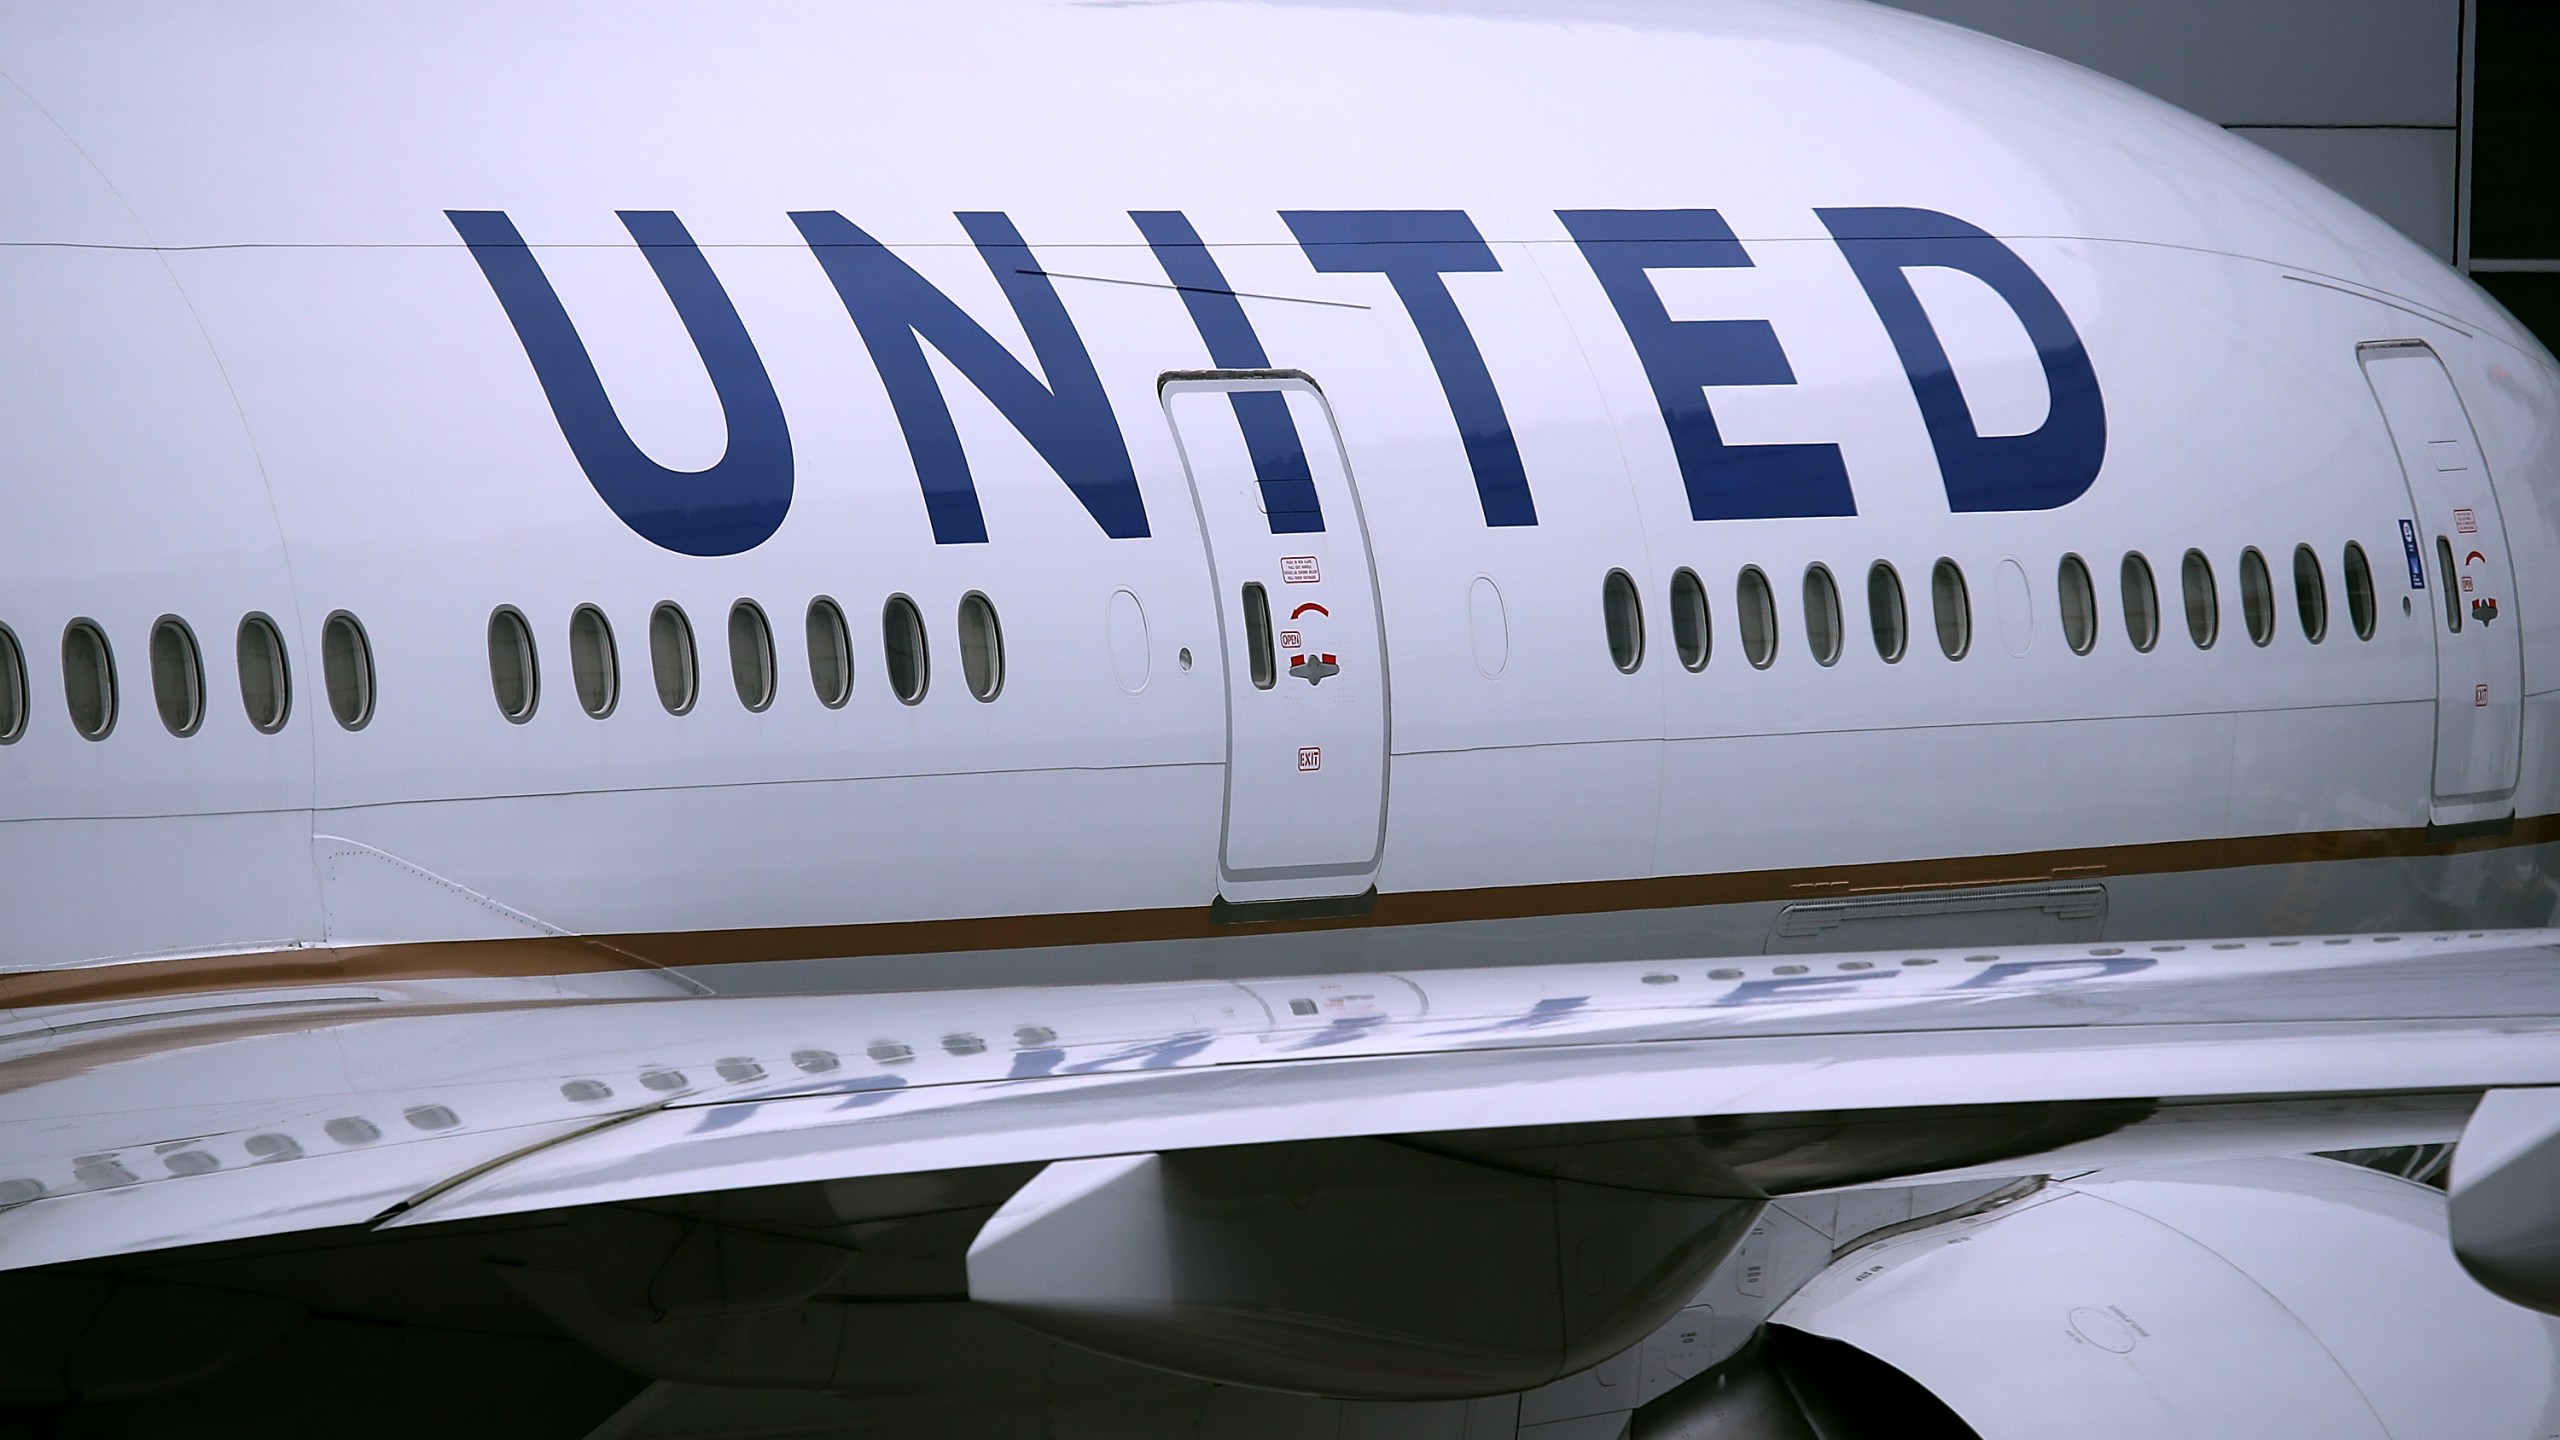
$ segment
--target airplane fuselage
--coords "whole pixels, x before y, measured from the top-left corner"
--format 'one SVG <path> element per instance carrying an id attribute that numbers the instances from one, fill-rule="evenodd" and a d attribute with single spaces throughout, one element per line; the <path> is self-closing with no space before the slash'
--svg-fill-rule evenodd
<path id="1" fill-rule="evenodd" d="M 66 89 L 80 47 L 27 50 L 7 143 L 45 182 L 7 220 L 8 463 L 21 512 L 0 538 L 0 614 L 23 658 L 24 726 L 0 754 L 9 1000 L 22 1007 L 345 977 L 685 970 L 712 986 L 810 984 L 715 961 L 845 960 L 815 984 L 899 986 L 1888 947 L 1956 935 L 2019 942 L 2543 923 L 2554 895 L 2553 364 L 2514 323 L 2416 248 L 2271 160 L 2128 93 L 2093 109 L 2027 65 L 1976 92 L 1896 59 L 1943 36 L 1815 10 L 1816 48 L 1739 15 L 1669 31 L 1589 25 L 1557 56 L 1506 30 L 1382 82 L 1339 58 L 1398 50 L 1396 14 L 1107 15 L 952 6 L 856 44 L 776 47 L 769 70 L 709 80 L 699 112 L 533 70 L 531 50 L 325 28 L 296 42 L 322 73 L 275 103 Z M 912 63 L 1000 22 L 1056 34 L 991 55 L 968 104 L 925 103 Z M 1628 86 L 1619 113 L 1542 103 L 1577 67 L 1687 65 L 1716 84 Z M 622 77 L 684 74 L 686 14 L 603 41 Z M 950 126 L 921 168 L 888 118 Z M 293 174 L 224 173 L 292 134 Z M 1101 56 L 1159 88 L 1106 105 Z M 446 127 L 432 161 L 400 149 L 423 108 Z"/>

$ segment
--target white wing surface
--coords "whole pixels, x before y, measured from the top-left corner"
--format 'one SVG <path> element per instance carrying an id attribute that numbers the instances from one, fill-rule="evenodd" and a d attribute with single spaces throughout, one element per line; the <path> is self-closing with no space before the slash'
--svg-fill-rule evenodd
<path id="1" fill-rule="evenodd" d="M 2483 1090 L 2560 1084 L 2560 932 L 2530 931 L 1612 964 L 927 993 L 583 999 L 539 986 L 353 987 L 191 1011 L 163 1002 L 142 1016 L 54 1012 L 11 1037 L 7 1117 L 0 1132 L 0 1262 L 12 1267 L 329 1226 L 417 1224 L 763 1185 L 1347 1137 L 1428 1136 L 1464 1149 L 1506 1134 L 1629 1141 L 1706 1132 L 1768 1194 L 1926 1176 L 2048 1173 L 2121 1160 L 2282 1153 L 2453 1139 Z"/>

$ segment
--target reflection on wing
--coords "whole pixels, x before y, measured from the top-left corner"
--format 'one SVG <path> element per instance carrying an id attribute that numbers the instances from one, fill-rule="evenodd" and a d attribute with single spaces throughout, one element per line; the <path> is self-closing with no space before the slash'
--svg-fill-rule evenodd
<path id="1" fill-rule="evenodd" d="M 2175 1155 L 2449 1140 L 2482 1089 L 2560 1083 L 2560 934 L 2508 932 L 2459 936 L 2392 936 L 1435 971 L 1410 974 L 866 995 L 569 999 L 550 983 L 262 997 L 260 1009 L 156 1007 L 148 1018 L 65 1010 L 22 1018 L 10 1042 L 0 1154 L 0 1261 L 13 1266 L 370 1221 L 402 1225 L 741 1186 L 1379 1134 L 1505 1164 L 1541 1146 L 1562 1166 L 1731 1165 L 1769 1193 L 1923 1173 L 2012 1174 L 2025 1156 Z"/>

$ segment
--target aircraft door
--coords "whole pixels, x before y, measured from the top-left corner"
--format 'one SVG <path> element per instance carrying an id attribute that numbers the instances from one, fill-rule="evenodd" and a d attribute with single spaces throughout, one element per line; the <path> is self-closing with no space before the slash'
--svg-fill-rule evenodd
<path id="1" fill-rule="evenodd" d="M 1159 393 L 1191 483 L 1218 601 L 1228 713 L 1228 756 L 1218 895 L 1230 905 L 1362 897 L 1374 887 L 1382 852 L 1388 775 L 1387 661 L 1373 559 L 1346 455 L 1321 391 L 1298 371 L 1181 372 L 1164 377 Z"/>
<path id="2" fill-rule="evenodd" d="M 2468 416 L 2438 356 L 2423 343 L 2362 346 L 2359 356 L 2385 418 L 2410 491 L 2414 519 L 2412 575 L 2426 575 L 2439 679 L 2431 820 L 2441 825 L 2496 819 L 2512 813 L 2520 759 L 2522 666 L 2512 565 L 2496 494 Z"/>

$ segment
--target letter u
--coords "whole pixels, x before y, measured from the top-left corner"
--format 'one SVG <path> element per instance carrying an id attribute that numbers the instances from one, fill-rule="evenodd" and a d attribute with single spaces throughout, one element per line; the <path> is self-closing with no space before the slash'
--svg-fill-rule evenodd
<path id="1" fill-rule="evenodd" d="M 633 530 L 655 544 L 687 555 L 740 554 L 765 541 L 781 526 L 793 494 L 794 462 L 785 417 L 762 361 L 730 300 L 690 235 L 672 212 L 620 211 L 618 216 L 647 258 L 697 349 L 723 411 L 728 440 L 721 460 L 701 471 L 675 471 L 660 465 L 639 450 L 607 397 L 586 347 L 537 261 L 504 211 L 447 211 L 447 215 L 479 264 L 525 349 L 571 450 L 600 497 Z"/>

